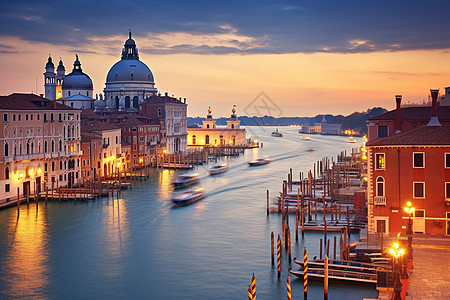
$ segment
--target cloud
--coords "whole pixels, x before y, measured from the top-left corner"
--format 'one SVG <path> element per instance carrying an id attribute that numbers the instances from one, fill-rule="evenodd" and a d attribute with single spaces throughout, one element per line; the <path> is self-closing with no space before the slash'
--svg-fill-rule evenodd
<path id="1" fill-rule="evenodd" d="M 440 0 L 431 2 L 399 0 L 395 1 L 382 0 L 374 2 L 355 0 L 338 1 L 332 0 L 303 1 L 301 7 L 291 0 L 254 0 L 244 1 L 230 0 L 226 2 L 199 0 L 188 1 L 178 0 L 168 1 L 136 0 L 127 2 L 112 0 L 64 2 L 57 5 L 48 0 L 38 1 L 25 0 L 4 2 L 0 15 L 0 37 L 14 36 L 24 40 L 44 42 L 74 48 L 91 47 L 92 37 L 108 37 L 121 35 L 121 44 L 128 29 L 132 29 L 136 37 L 145 38 L 145 43 L 137 41 L 143 51 L 153 53 L 199 53 L 203 54 L 232 53 L 310 53 L 321 52 L 344 53 L 360 53 L 380 51 L 398 51 L 428 49 L 450 49 L 450 19 L 446 16 L 450 8 L 450 1 Z"/>

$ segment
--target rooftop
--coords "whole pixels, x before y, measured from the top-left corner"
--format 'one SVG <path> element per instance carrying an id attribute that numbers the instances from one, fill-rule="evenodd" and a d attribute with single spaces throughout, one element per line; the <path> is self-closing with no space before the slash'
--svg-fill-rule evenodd
<path id="1" fill-rule="evenodd" d="M 0 96 L 0 110 L 77 110 L 77 109 L 70 107 L 42 97 L 34 94 L 13 93 L 7 96 Z"/>
<path id="2" fill-rule="evenodd" d="M 397 134 L 383 138 L 376 139 L 367 143 L 367 146 L 385 146 L 404 145 L 408 145 L 412 146 L 417 145 L 450 145 L 450 126 L 422 126 L 406 132 Z"/>
<path id="3" fill-rule="evenodd" d="M 418 121 L 422 121 L 427 122 L 430 120 L 432 112 L 432 106 L 417 106 L 415 107 L 401 107 L 401 120 Z M 395 120 L 396 116 L 396 109 L 392 110 L 377 116 L 369 118 L 367 122 L 378 120 Z M 438 106 L 438 116 L 439 120 L 444 121 L 450 121 L 450 106 Z"/>

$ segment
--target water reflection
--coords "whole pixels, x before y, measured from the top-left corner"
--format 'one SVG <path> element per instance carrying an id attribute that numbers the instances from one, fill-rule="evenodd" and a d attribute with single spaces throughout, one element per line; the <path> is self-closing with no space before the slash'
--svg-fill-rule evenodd
<path id="1" fill-rule="evenodd" d="M 101 230 L 104 243 L 101 248 L 103 252 L 102 259 L 106 260 L 100 264 L 101 269 L 100 273 L 104 276 L 114 278 L 123 274 L 125 265 L 121 262 L 128 257 L 129 240 L 130 236 L 127 211 L 124 199 L 116 199 L 118 200 L 113 200 L 103 207 L 102 229 Z"/>
<path id="2" fill-rule="evenodd" d="M 34 295 L 34 299 L 47 298 L 43 296 L 49 283 L 48 254 L 48 238 L 46 214 L 45 205 L 40 205 L 37 211 L 35 204 L 28 207 L 24 206 L 20 208 L 20 213 L 17 218 L 11 217 L 7 225 L 9 247 L 4 255 L 4 263 L 2 267 L 2 273 L 8 277 L 1 279 L 7 283 L 3 292 L 9 298 L 16 298 L 30 295 Z"/>
<path id="3" fill-rule="evenodd" d="M 160 195 L 159 199 L 160 201 L 169 198 L 172 194 L 173 187 L 172 186 L 172 182 L 176 173 L 172 170 L 164 169 L 158 173 L 158 180 L 160 184 L 158 185 L 159 195 Z"/>

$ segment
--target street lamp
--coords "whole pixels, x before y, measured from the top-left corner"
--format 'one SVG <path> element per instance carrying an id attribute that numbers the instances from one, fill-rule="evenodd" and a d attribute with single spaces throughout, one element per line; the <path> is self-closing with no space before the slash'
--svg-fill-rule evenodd
<path id="1" fill-rule="evenodd" d="M 399 266 L 400 268 L 399 260 L 404 254 L 404 249 L 400 249 L 398 241 L 393 244 L 393 247 L 389 249 L 389 251 L 393 258 L 394 262 L 395 269 L 394 272 L 395 279 L 394 288 L 394 300 L 401 300 L 402 283 L 401 283 L 400 279 L 400 275 Z"/>
<path id="2" fill-rule="evenodd" d="M 413 252 L 412 245 L 412 236 L 413 232 L 412 229 L 411 214 L 413 214 L 415 210 L 416 209 L 412 206 L 411 202 L 408 201 L 406 205 L 406 207 L 404 207 L 404 211 L 409 214 L 409 218 L 408 220 L 406 234 L 408 238 L 408 258 L 411 259 L 412 259 L 412 250 Z"/>

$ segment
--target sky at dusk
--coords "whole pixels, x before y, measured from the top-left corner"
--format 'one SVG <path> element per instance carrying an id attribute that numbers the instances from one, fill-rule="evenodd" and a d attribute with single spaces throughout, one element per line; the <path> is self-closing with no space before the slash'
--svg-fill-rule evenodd
<path id="1" fill-rule="evenodd" d="M 233 104 L 237 105 L 238 114 L 266 114 L 264 110 L 255 107 L 272 106 L 267 112 L 277 116 L 312 116 L 325 113 L 345 115 L 377 106 L 393 109 L 395 105 L 395 94 L 402 94 L 405 102 L 419 102 L 427 98 L 430 88 L 442 89 L 450 84 L 450 1 L 320 1 L 281 0 L 231 1 L 85 1 L 10 1 L 2 3 L 0 14 L 0 94 L 27 92 L 43 93 L 43 76 L 44 68 L 49 52 L 56 64 L 61 56 L 68 74 L 72 69 L 76 52 L 79 56 L 83 70 L 93 79 L 95 93 L 101 93 L 105 85 L 106 73 L 119 58 L 130 28 L 140 52 L 140 59 L 152 70 L 158 90 L 188 99 L 188 116 L 205 116 L 209 105 L 216 117 L 229 115 Z M 267 99 L 260 99 L 262 91 Z"/>

